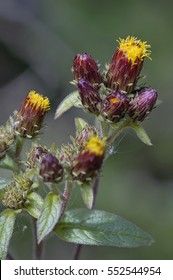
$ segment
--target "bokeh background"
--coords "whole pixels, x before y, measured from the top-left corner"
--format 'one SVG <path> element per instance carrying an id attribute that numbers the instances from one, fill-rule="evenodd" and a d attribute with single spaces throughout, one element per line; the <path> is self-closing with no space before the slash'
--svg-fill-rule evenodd
<path id="1" fill-rule="evenodd" d="M 58 120 L 54 120 L 54 115 L 57 105 L 67 94 L 73 90 L 73 86 L 68 82 L 72 80 L 71 66 L 73 58 L 76 53 L 87 52 L 100 62 L 102 70 L 106 62 L 109 62 L 117 45 L 116 39 L 132 35 L 150 43 L 152 47 L 152 61 L 146 60 L 143 71 L 147 75 L 146 82 L 158 91 L 159 97 L 163 102 L 152 114 L 150 120 L 145 121 L 144 126 L 152 140 L 153 146 L 146 146 L 138 140 L 133 131 L 129 130 L 116 142 L 114 156 L 108 159 L 104 167 L 99 193 L 97 199 L 96 208 L 115 213 L 135 223 L 144 229 L 154 237 L 155 241 L 153 246 L 134 249 L 122 249 L 107 247 L 84 247 L 81 253 L 81 259 L 173 259 L 173 143 L 172 111 L 173 105 L 172 78 L 173 59 L 172 55 L 173 45 L 173 36 L 172 32 L 173 20 L 172 14 L 173 2 L 168 0 L 141 1 L 137 0 L 122 1 L 110 0 L 104 1 L 82 0 L 0 0 L 0 97 L 1 101 L 0 120 L 2 125 L 13 111 L 18 108 L 28 92 L 33 89 L 46 95 L 51 99 L 52 109 L 47 115 L 46 120 L 47 125 L 41 138 L 41 142 L 49 145 L 53 142 L 59 145 L 67 140 L 70 134 L 74 134 L 74 116 L 81 116 L 87 119 L 87 115 L 78 109 L 71 109 Z M 11 253 L 18 259 L 32 259 L 32 233 L 30 225 L 30 219 L 26 216 L 18 218 L 10 247 Z M 63 242 L 51 234 L 45 243 L 44 259 L 71 259 L 74 248 L 73 244 Z M 79 192 L 76 188 L 69 208 L 84 207 Z M 1 170 L 0 177 L 11 176 L 7 171 Z"/>

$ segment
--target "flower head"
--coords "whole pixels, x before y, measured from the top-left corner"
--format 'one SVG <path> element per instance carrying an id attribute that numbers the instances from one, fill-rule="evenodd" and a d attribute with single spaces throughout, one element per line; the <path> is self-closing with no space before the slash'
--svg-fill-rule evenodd
<path id="1" fill-rule="evenodd" d="M 82 103 L 85 109 L 93 113 L 99 113 L 99 107 L 101 102 L 101 98 L 100 98 L 98 90 L 89 82 L 85 79 L 81 79 L 78 83 L 78 87 L 79 93 L 81 100 Z"/>
<path id="2" fill-rule="evenodd" d="M 31 138 L 38 134 L 43 122 L 43 121 L 46 111 L 50 109 L 50 104 L 49 99 L 39 94 L 34 91 L 30 91 L 17 114 L 15 122 L 15 128 L 16 134 L 18 134 L 22 137 L 26 137 Z"/>
<path id="3" fill-rule="evenodd" d="M 102 82 L 102 78 L 97 64 L 92 57 L 92 56 L 86 53 L 81 53 L 83 54 L 77 54 L 74 59 L 73 61 L 73 65 L 74 79 L 78 81 L 79 80 L 84 78 L 88 80 L 91 84 L 99 84 Z"/>
<path id="4" fill-rule="evenodd" d="M 92 137 L 89 141 L 74 160 L 72 163 L 71 169 L 71 173 L 74 179 L 79 181 L 84 182 L 92 180 L 100 169 L 104 158 L 106 146 L 105 148 L 105 141 L 97 137 Z"/>
<path id="5" fill-rule="evenodd" d="M 129 102 L 130 101 L 128 97 L 123 93 L 120 91 L 115 91 L 111 93 L 103 100 L 101 108 L 101 115 L 108 120 L 112 122 L 119 122 L 124 116 L 128 108 Z"/>
<path id="6" fill-rule="evenodd" d="M 143 121 L 149 114 L 152 110 L 156 102 L 157 98 L 157 94 L 156 90 L 147 88 L 143 88 L 139 93 L 137 93 L 130 103 L 128 111 L 129 116 L 135 121 Z"/>
<path id="7" fill-rule="evenodd" d="M 139 77 L 139 74 L 142 68 L 144 59 L 146 57 L 150 58 L 150 55 L 151 51 L 149 50 L 150 46 L 146 43 L 148 42 L 143 42 L 132 36 L 132 37 L 128 36 L 126 39 L 122 39 L 118 40 L 119 46 L 114 54 L 108 70 L 106 76 L 106 78 L 107 86 L 112 89 L 120 89 L 125 91 L 129 93 L 133 91 L 137 81 Z"/>
<path id="8" fill-rule="evenodd" d="M 89 142 L 91 138 L 96 137 L 98 137 L 98 133 L 99 134 L 96 128 L 90 125 L 86 125 L 79 133 L 78 131 L 75 139 L 75 144 L 77 148 L 79 151 L 83 149 L 88 142 Z"/>
<path id="9" fill-rule="evenodd" d="M 27 195 L 31 192 L 33 182 L 22 173 L 18 174 L 20 175 L 14 175 L 14 177 L 12 181 L 5 189 L 3 197 L 2 203 L 6 206 L 13 209 L 19 209 L 23 207 L 27 199 Z"/>

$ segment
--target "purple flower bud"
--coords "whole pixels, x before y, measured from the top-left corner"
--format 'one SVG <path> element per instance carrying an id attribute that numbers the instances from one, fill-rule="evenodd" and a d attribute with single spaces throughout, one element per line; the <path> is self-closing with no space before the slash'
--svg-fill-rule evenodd
<path id="1" fill-rule="evenodd" d="M 84 108 L 93 113 L 98 113 L 99 111 L 99 107 L 101 102 L 101 98 L 100 98 L 98 90 L 90 83 L 85 79 L 81 79 L 78 83 L 78 88 L 82 104 L 83 104 Z"/>
<path id="2" fill-rule="evenodd" d="M 156 90 L 147 88 L 144 89 L 143 89 L 138 93 L 136 94 L 134 98 L 130 103 L 129 109 L 128 112 L 129 116 L 135 121 L 143 121 L 148 115 L 152 110 L 156 102 L 157 98 L 157 94 Z"/>
<path id="3" fill-rule="evenodd" d="M 74 59 L 73 62 L 74 79 L 78 81 L 79 80 L 85 78 L 92 84 L 96 83 L 97 84 L 103 83 L 102 82 L 102 78 L 97 64 L 92 57 L 92 56 L 86 53 L 81 53 L 83 54 L 77 54 Z"/>
<path id="4" fill-rule="evenodd" d="M 41 165 L 39 173 L 41 177 L 42 177 L 45 182 L 56 182 L 61 180 L 63 176 L 63 168 L 56 157 L 49 153 L 45 154 L 41 162 Z"/>
<path id="5" fill-rule="evenodd" d="M 120 91 L 115 91 L 108 95 L 102 102 L 101 111 L 101 115 L 107 119 L 113 122 L 119 122 L 124 116 L 128 108 L 129 104 L 129 99 L 125 94 Z"/>

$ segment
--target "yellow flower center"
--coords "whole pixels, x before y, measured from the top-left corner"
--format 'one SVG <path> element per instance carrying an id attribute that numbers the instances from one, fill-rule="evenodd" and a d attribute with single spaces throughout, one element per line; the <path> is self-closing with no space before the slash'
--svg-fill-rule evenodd
<path id="1" fill-rule="evenodd" d="M 37 110 L 38 109 L 40 109 L 44 111 L 44 112 L 50 109 L 50 103 L 48 98 L 47 97 L 43 97 L 43 96 L 39 94 L 34 91 L 30 91 L 26 99 L 26 102 L 25 107 L 27 107 L 31 105 L 33 107 Z"/>
<path id="2" fill-rule="evenodd" d="M 135 64 L 137 59 L 138 59 L 142 62 L 145 56 L 146 57 L 150 58 L 151 51 L 149 50 L 148 50 L 151 46 L 146 43 L 148 42 L 143 42 L 132 36 L 129 36 L 125 39 L 120 39 L 118 40 L 119 44 L 119 50 L 121 50 L 126 53 L 128 60 L 131 60 L 133 66 Z"/>
<path id="3" fill-rule="evenodd" d="M 121 100 L 119 98 L 113 97 L 109 99 L 110 103 L 113 104 L 117 103 Z"/>
<path id="4" fill-rule="evenodd" d="M 95 136 L 91 138 L 85 147 L 84 152 L 89 150 L 90 152 L 96 154 L 94 155 L 102 156 L 104 155 L 105 149 L 105 141 Z"/>

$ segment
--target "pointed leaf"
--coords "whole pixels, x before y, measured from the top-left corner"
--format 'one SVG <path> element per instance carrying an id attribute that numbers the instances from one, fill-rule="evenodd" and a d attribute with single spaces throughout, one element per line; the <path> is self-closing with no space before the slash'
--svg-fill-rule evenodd
<path id="1" fill-rule="evenodd" d="M 0 159 L 0 168 L 11 170 L 16 171 L 18 171 L 18 167 L 14 160 L 7 154 L 6 155 L 1 161 Z"/>
<path id="2" fill-rule="evenodd" d="M 88 209 L 91 209 L 93 205 L 94 196 L 93 189 L 89 184 L 84 184 L 80 186 L 80 188 L 83 200 L 85 204 Z"/>
<path id="3" fill-rule="evenodd" d="M 37 232 L 38 242 L 41 242 L 52 230 L 58 221 L 59 218 L 61 213 L 61 202 L 58 195 L 51 192 L 46 197 L 43 204 L 41 214 L 37 222 Z"/>
<path id="4" fill-rule="evenodd" d="M 139 124 L 138 123 L 134 123 L 130 122 L 129 125 L 131 127 L 134 129 L 139 139 L 145 144 L 151 146 L 152 144 L 150 139 L 143 127 Z"/>
<path id="5" fill-rule="evenodd" d="M 120 217 L 114 214 L 102 211 L 95 210 L 79 209 L 75 209 L 77 210 L 68 211 L 65 213 L 60 223 L 56 226 L 54 230 L 59 237 L 66 241 L 73 242 L 73 243 L 91 245 L 102 245 L 122 247 L 134 247 L 150 245 L 153 243 L 153 238 L 144 231 L 135 225 Z"/>
<path id="6" fill-rule="evenodd" d="M 75 118 L 75 124 L 76 130 L 77 132 L 81 132 L 85 126 L 89 125 L 88 124 L 84 119 L 80 118 Z"/>
<path id="7" fill-rule="evenodd" d="M 7 252 L 9 244 L 13 231 L 15 220 L 16 215 L 14 211 L 10 209 L 8 209 L 4 211 L 0 214 L 0 259 L 5 259 L 6 257 Z"/>
<path id="8" fill-rule="evenodd" d="M 72 107 L 74 106 L 75 107 L 82 107 L 81 101 L 80 100 L 78 91 L 75 91 L 71 93 L 67 96 L 65 98 L 59 105 L 56 111 L 55 115 L 55 119 L 61 116 L 61 115 Z"/>
<path id="9" fill-rule="evenodd" d="M 24 209 L 32 216 L 37 219 L 38 219 L 41 213 L 41 211 L 43 204 L 43 200 L 41 196 L 37 193 L 35 192 L 30 193 L 27 197 L 27 201 L 26 201 Z"/>

